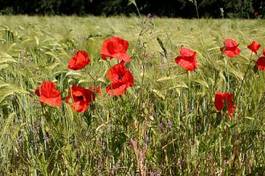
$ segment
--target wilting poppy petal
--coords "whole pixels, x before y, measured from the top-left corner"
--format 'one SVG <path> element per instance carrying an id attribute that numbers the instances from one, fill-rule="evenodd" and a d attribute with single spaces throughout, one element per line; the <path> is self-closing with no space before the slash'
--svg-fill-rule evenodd
<path id="1" fill-rule="evenodd" d="M 36 95 L 39 96 L 39 100 L 40 102 L 48 105 L 53 107 L 57 107 L 61 106 L 62 102 L 61 98 L 61 94 L 60 91 L 57 90 L 56 87 L 55 83 L 54 83 L 50 81 L 43 81 L 41 85 L 35 90 Z"/>
<path id="2" fill-rule="evenodd" d="M 83 50 L 79 51 L 70 59 L 72 60 L 69 60 L 68 65 L 68 69 L 75 70 L 79 70 L 83 68 L 90 63 L 90 61 L 89 54 L 85 51 L 81 51 Z"/>
<path id="3" fill-rule="evenodd" d="M 261 46 L 257 41 L 252 41 L 252 43 L 247 46 L 250 50 L 256 54 L 257 54 L 257 52 Z"/>

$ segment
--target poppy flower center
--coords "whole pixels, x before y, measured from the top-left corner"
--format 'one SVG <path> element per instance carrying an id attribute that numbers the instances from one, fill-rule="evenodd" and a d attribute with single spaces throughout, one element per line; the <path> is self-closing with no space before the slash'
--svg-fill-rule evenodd
<path id="1" fill-rule="evenodd" d="M 82 96 L 76 96 L 76 100 L 79 101 L 84 101 L 84 97 Z"/>
<path id="2" fill-rule="evenodd" d="M 122 80 L 124 75 L 122 74 L 124 73 L 119 72 L 118 75 L 118 80 Z"/>

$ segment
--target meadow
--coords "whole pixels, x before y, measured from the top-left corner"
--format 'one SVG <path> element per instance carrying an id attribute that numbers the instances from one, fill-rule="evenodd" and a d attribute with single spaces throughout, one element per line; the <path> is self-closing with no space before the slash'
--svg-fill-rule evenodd
<path id="1" fill-rule="evenodd" d="M 265 72 L 254 69 L 255 63 L 265 47 L 264 20 L 219 20 L 207 19 L 193 20 L 158 18 L 94 17 L 39 17 L 17 16 L 0 16 L 0 175 L 154 175 L 265 175 Z M 128 66 L 134 77 L 134 86 L 130 87 L 123 96 L 113 97 L 106 94 L 105 88 L 109 82 L 105 76 L 109 66 L 116 63 L 114 59 L 106 61 L 102 60 L 100 52 L 103 41 L 112 36 L 119 36 L 129 41 L 128 52 L 132 59 Z M 74 112 L 66 102 L 59 108 L 53 108 L 40 103 L 34 91 L 43 80 L 50 80 L 57 83 L 59 90 L 67 92 L 69 85 L 102 86 L 102 95 L 98 95 L 87 111 L 83 113 Z M 234 115 L 230 119 L 225 111 L 218 112 L 214 105 L 215 91 L 226 91 L 235 93 L 234 101 L 236 108 Z M 196 71 L 188 72 L 175 63 L 175 59 L 179 54 L 179 49 L 184 46 L 192 49 L 197 52 L 198 67 Z M 81 49 L 88 51 L 91 57 L 91 63 L 81 71 L 67 70 L 67 63 L 76 51 Z M 238 41 L 241 52 L 239 56 L 232 58 L 225 57 L 220 50 L 226 38 L 232 38 Z M 262 46 L 257 55 L 252 53 L 246 46 L 254 40 L 258 41 Z M 66 97 L 65 92 L 61 97 Z"/>

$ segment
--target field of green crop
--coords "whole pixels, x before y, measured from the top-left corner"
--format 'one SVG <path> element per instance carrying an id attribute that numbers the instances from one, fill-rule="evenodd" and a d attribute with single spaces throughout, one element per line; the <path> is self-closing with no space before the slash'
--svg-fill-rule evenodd
<path id="1" fill-rule="evenodd" d="M 262 50 L 256 55 L 251 53 L 247 46 L 253 40 L 258 41 L 265 49 L 265 20 L 215 20 L 207 19 L 197 20 L 115 17 L 111 18 L 89 17 L 46 17 L 0 16 L 0 175 L 138 175 L 164 176 L 173 175 L 265 175 L 265 72 L 253 70 L 254 65 Z M 114 64 L 115 60 L 103 61 L 99 55 L 103 40 L 111 36 L 119 36 L 129 41 L 129 52 L 133 59 L 128 65 L 134 76 L 135 83 L 122 97 L 112 97 L 106 94 L 105 88 L 109 81 L 104 77 L 110 65 Z M 78 84 L 85 86 L 101 85 L 102 89 L 102 96 L 98 96 L 86 113 L 75 113 L 68 104 L 64 103 L 60 109 L 41 105 L 34 91 L 43 80 L 55 81 L 61 91 L 67 92 L 69 86 L 78 80 Z M 235 94 L 236 111 L 231 121 L 225 112 L 216 112 L 214 101 L 215 91 L 229 91 Z M 199 65 L 196 71 L 188 73 L 174 62 L 182 45 L 197 51 Z M 91 58 L 91 64 L 81 71 L 68 71 L 67 62 L 76 51 L 81 49 L 89 51 Z M 231 59 L 223 55 L 220 50 L 225 38 L 232 38 L 238 41 L 241 52 L 240 56 Z"/>

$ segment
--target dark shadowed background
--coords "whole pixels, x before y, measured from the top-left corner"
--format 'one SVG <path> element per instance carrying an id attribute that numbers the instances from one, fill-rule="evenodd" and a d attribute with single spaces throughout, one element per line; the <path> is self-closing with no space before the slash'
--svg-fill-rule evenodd
<path id="1" fill-rule="evenodd" d="M 141 14 L 146 15 L 164 17 L 172 17 L 195 18 L 199 17 L 220 18 L 265 18 L 265 0 L 25 0 L 0 0 L 0 14 L 8 15 L 13 14 L 43 15 L 76 15 L 80 16 L 89 15 L 97 15 L 95 16 L 103 15 L 107 16 L 120 15 L 132 16 L 137 14 L 137 7 Z"/>

